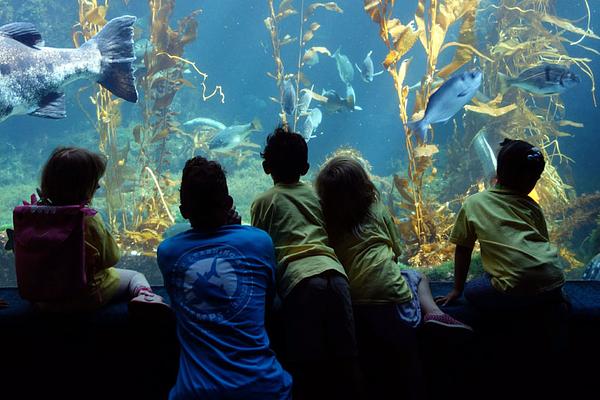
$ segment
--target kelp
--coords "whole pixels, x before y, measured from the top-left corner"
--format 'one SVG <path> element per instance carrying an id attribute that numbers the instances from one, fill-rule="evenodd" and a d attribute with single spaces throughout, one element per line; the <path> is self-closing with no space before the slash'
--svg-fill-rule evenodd
<path id="1" fill-rule="evenodd" d="M 106 89 L 99 85 L 94 85 L 93 94 L 89 96 L 90 102 L 94 105 L 96 113 L 95 119 L 90 116 L 81 103 L 80 96 L 83 91 L 90 89 L 89 86 L 78 91 L 77 99 L 82 109 L 90 121 L 95 127 L 99 136 L 99 151 L 107 157 L 108 161 L 104 181 L 107 203 L 106 201 L 108 223 L 115 231 L 123 221 L 118 220 L 118 210 L 122 210 L 125 206 L 121 189 L 128 171 L 125 167 L 129 151 L 129 146 L 119 148 L 117 130 L 121 123 L 121 114 L 120 109 L 121 99 L 115 97 Z M 73 31 L 73 41 L 78 48 L 81 44 L 79 39 L 88 40 L 98 33 L 107 22 L 106 15 L 109 8 L 109 0 L 100 3 L 96 0 L 78 0 L 79 20 Z"/>
<path id="2" fill-rule="evenodd" d="M 452 63 L 442 68 L 440 77 L 446 77 L 471 60 L 474 53 L 486 57 L 474 48 L 474 31 L 475 16 L 478 0 L 418 1 L 414 20 L 404 24 L 400 19 L 393 16 L 394 0 L 364 0 L 364 10 L 379 27 L 379 36 L 388 48 L 388 53 L 382 63 L 393 79 L 399 106 L 399 115 L 404 127 L 405 141 L 408 157 L 408 169 L 406 178 L 395 176 L 394 185 L 402 200 L 393 204 L 408 216 L 405 220 L 397 218 L 405 242 L 409 244 L 408 261 L 415 266 L 444 262 L 450 254 L 446 239 L 452 224 L 452 214 L 449 209 L 424 193 L 424 185 L 434 182 L 438 170 L 433 165 L 433 156 L 439 152 L 439 148 L 432 144 L 414 143 L 413 134 L 407 127 L 409 119 L 407 110 L 409 89 L 404 83 L 411 58 L 402 59 L 415 45 L 418 40 L 425 51 L 427 59 L 427 71 L 422 80 L 421 89 L 417 92 L 412 120 L 422 118 L 427 101 L 433 90 L 439 54 L 445 48 L 454 47 L 458 49 Z M 464 18 L 459 39 L 462 43 L 443 43 L 451 25 Z"/>
<path id="3" fill-rule="evenodd" d="M 267 72 L 267 75 L 275 80 L 279 90 L 279 98 L 271 97 L 273 101 L 280 104 L 280 118 L 283 124 L 288 124 L 295 131 L 300 117 L 296 103 L 294 107 L 294 111 L 291 122 L 283 109 L 284 81 L 288 79 L 292 80 L 297 94 L 309 89 L 310 82 L 302 70 L 306 62 L 316 54 L 323 54 L 331 56 L 331 52 L 326 47 L 320 46 L 314 46 L 306 49 L 307 44 L 314 39 L 316 32 L 321 26 L 317 21 L 308 22 L 313 17 L 318 9 L 322 9 L 337 13 L 344 13 L 336 2 L 312 3 L 305 7 L 305 0 L 300 0 L 299 6 L 300 12 L 294 7 L 293 0 L 281 0 L 276 8 L 274 0 L 267 0 L 270 13 L 264 20 L 265 27 L 269 32 L 272 48 L 272 56 L 275 62 L 275 72 Z M 282 47 L 298 41 L 297 71 L 293 73 L 286 73 L 284 62 L 281 55 Z M 297 38 L 287 34 L 280 38 L 280 24 L 282 20 L 295 15 L 299 15 L 299 33 Z M 301 84 L 307 87 L 301 89 Z"/>

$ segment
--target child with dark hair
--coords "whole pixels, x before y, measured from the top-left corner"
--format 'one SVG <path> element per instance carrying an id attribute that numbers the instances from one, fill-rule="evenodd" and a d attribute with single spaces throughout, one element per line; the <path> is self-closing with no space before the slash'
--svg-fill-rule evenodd
<path id="1" fill-rule="evenodd" d="M 269 346 L 269 341 L 265 328 L 265 312 L 271 307 L 275 288 L 275 263 L 273 245 L 268 235 L 259 229 L 242 225 L 229 194 L 224 171 L 217 162 L 196 157 L 186 162 L 183 172 L 180 193 L 180 209 L 182 216 L 190 221 L 192 228 L 162 242 L 158 249 L 157 258 L 176 316 L 178 337 L 181 345 L 180 363 L 177 381 L 170 394 L 170 399 L 274 399 L 282 400 L 291 398 L 291 378 L 282 368 Z"/>
<path id="2" fill-rule="evenodd" d="M 131 298 L 130 309 L 153 304 L 161 308 L 169 309 L 161 297 L 153 293 L 149 283 L 143 274 L 135 271 L 115 268 L 120 258 L 120 252 L 114 239 L 105 227 L 99 214 L 85 218 L 84 223 L 85 255 L 85 263 L 88 274 L 88 287 L 78 296 L 67 301 L 36 303 L 39 307 L 46 310 L 67 311 L 98 308 L 113 299 L 124 296 Z M 101 155 L 82 148 L 70 147 L 61 147 L 54 150 L 43 168 L 41 180 L 40 204 L 53 206 L 82 205 L 90 204 L 106 168 L 106 161 Z"/>
<path id="3" fill-rule="evenodd" d="M 545 220 L 540 206 L 528 195 L 534 188 L 544 169 L 545 163 L 543 155 L 539 149 L 524 141 L 506 139 L 502 142 L 497 161 L 497 184 L 491 189 L 478 193 L 467 198 L 458 214 L 450 239 L 456 245 L 454 289 L 447 295 L 438 299 L 444 305 L 460 297 L 464 290 L 466 298 L 479 308 L 495 311 L 508 311 L 562 300 L 562 287 L 566 279 L 559 265 L 557 250 L 550 243 Z M 480 243 L 482 260 L 485 276 L 474 280 L 465 285 L 475 241 Z"/>
<path id="4" fill-rule="evenodd" d="M 420 377 L 416 329 L 422 323 L 431 327 L 468 332 L 471 328 L 442 312 L 434 301 L 426 277 L 414 270 L 401 270 L 396 261 L 401 253 L 397 229 L 388 211 L 379 198 L 379 194 L 362 165 L 355 159 L 348 157 L 335 157 L 323 166 L 316 180 L 316 187 L 322 206 L 330 241 L 348 276 L 356 324 L 359 353 L 367 384 L 366 389 L 372 398 L 382 399 L 402 397 L 418 398 L 422 388 L 418 383 Z M 407 384 L 398 384 L 401 379 Z"/>
<path id="5" fill-rule="evenodd" d="M 282 301 L 282 315 L 285 338 L 285 358 L 294 379 L 294 397 L 310 399 L 343 398 L 347 399 L 360 397 L 356 342 L 350 295 L 347 277 L 333 250 L 329 245 L 322 212 L 316 193 L 310 185 L 300 182 L 300 177 L 308 173 L 308 148 L 302 136 L 288 131 L 286 127 L 278 127 L 267 139 L 266 146 L 262 155 L 264 172 L 272 177 L 274 186 L 254 200 L 251 211 L 253 225 L 268 232 L 272 238 L 275 246 L 277 262 L 277 288 Z"/>

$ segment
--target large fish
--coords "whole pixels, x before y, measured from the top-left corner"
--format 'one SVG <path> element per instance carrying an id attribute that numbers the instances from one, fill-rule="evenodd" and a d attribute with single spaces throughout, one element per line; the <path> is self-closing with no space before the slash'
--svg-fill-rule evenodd
<path id="1" fill-rule="evenodd" d="M 475 69 L 454 75 L 445 82 L 430 96 L 425 112 L 424 116 L 421 120 L 409 122 L 408 127 L 420 138 L 421 142 L 425 142 L 428 128 L 431 124 L 448 121 L 450 119 L 468 103 L 477 92 L 482 82 L 482 72 L 478 69 Z"/>
<path id="2" fill-rule="evenodd" d="M 577 85 L 580 81 L 579 77 L 564 66 L 549 64 L 542 64 L 542 65 L 527 69 L 522 72 L 515 78 L 511 78 L 499 73 L 501 88 L 501 92 L 505 92 L 510 87 L 516 87 L 524 90 L 530 93 L 541 96 L 549 96 L 562 93 L 564 91 Z"/>
<path id="3" fill-rule="evenodd" d="M 372 51 L 369 51 L 362 63 L 362 69 L 355 63 L 356 68 L 359 72 L 363 81 L 369 83 L 373 81 L 373 77 L 380 75 L 384 72 L 380 71 L 374 74 L 374 66 L 373 62 L 371 58 Z"/>
<path id="4" fill-rule="evenodd" d="M 230 126 L 216 133 L 216 134 L 208 143 L 210 149 L 213 150 L 227 151 L 232 149 L 241 144 L 251 132 L 262 130 L 262 126 L 259 120 L 256 119 L 247 124 Z"/>
<path id="5" fill-rule="evenodd" d="M 347 85 L 351 83 L 354 77 L 354 69 L 348 57 L 340 53 L 340 49 L 338 48 L 332 57 L 334 57 L 336 61 L 337 70 L 341 80 Z"/>
<path id="6" fill-rule="evenodd" d="M 66 117 L 65 98 L 62 87 L 74 81 L 85 78 L 94 80 L 117 96 L 131 102 L 136 102 L 138 97 L 134 82 L 132 63 L 135 59 L 133 44 L 133 25 L 137 18 L 133 16 L 121 16 L 108 22 L 98 34 L 76 49 L 69 49 L 45 47 L 41 35 L 31 23 L 13 23 L 0 27 L 0 122 L 12 115 L 27 114 L 40 117 L 56 119 Z"/>
<path id="7" fill-rule="evenodd" d="M 317 108 L 313 108 L 309 113 L 305 119 L 303 124 L 302 131 L 302 135 L 307 143 L 311 139 L 317 137 L 313 134 L 316 128 L 317 129 L 320 124 L 322 120 L 322 112 Z"/>
<path id="8" fill-rule="evenodd" d="M 199 117 L 187 121 L 182 124 L 185 126 L 191 126 L 198 125 L 207 126 L 215 129 L 222 130 L 226 129 L 227 127 L 226 125 L 220 122 L 210 118 L 200 117 Z"/>
<path id="9" fill-rule="evenodd" d="M 297 96 L 295 88 L 291 80 L 285 78 L 284 83 L 283 102 L 283 109 L 287 115 L 293 115 L 296 107 L 297 101 Z"/>

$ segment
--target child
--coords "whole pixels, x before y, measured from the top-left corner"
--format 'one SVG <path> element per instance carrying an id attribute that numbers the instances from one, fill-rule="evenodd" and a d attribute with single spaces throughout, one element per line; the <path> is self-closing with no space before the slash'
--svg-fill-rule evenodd
<path id="1" fill-rule="evenodd" d="M 415 349 L 416 343 L 415 330 L 423 320 L 425 325 L 433 327 L 455 328 L 466 332 L 472 329 L 442 312 L 435 303 L 430 290 L 427 278 L 414 270 L 401 270 L 397 263 L 400 252 L 398 234 L 391 216 L 379 199 L 378 193 L 365 170 L 357 160 L 347 157 L 336 157 L 329 161 L 321 170 L 316 180 L 316 188 L 321 202 L 330 240 L 348 276 L 356 320 L 359 351 L 367 380 L 367 391 L 375 398 L 381 399 L 402 396 L 400 392 L 404 388 L 411 392 L 418 390 L 419 362 Z M 403 379 L 411 385 L 398 385 L 398 379 Z M 419 397 L 415 392 L 408 398 Z"/>
<path id="2" fill-rule="evenodd" d="M 308 171 L 308 148 L 302 136 L 288 131 L 286 127 L 278 127 L 267 139 L 266 146 L 262 155 L 264 172 L 272 177 L 275 186 L 256 198 L 251 207 L 252 225 L 262 229 L 269 233 L 275 245 L 277 264 L 277 288 L 282 301 L 282 314 L 285 337 L 285 356 L 294 380 L 294 397 L 311 399 L 332 398 L 354 398 L 360 395 L 357 388 L 358 376 L 357 352 L 351 303 L 347 277 L 333 250 L 329 245 L 319 201 L 312 187 L 299 181 Z"/>
<path id="3" fill-rule="evenodd" d="M 115 268 L 120 256 L 118 247 L 114 239 L 105 227 L 100 216 L 85 217 L 84 228 L 85 250 L 85 262 L 88 275 L 88 286 L 81 294 L 67 302 L 37 303 L 40 309 L 58 311 L 93 310 L 106 304 L 112 299 L 124 296 L 130 297 L 130 310 L 152 304 L 163 310 L 168 308 L 161 297 L 154 294 L 144 275 L 135 271 Z M 106 161 L 102 156 L 82 148 L 62 147 L 54 150 L 44 166 L 41 179 L 40 204 L 57 206 L 72 205 L 86 205 L 90 203 L 106 168 Z"/>
<path id="4" fill-rule="evenodd" d="M 219 163 L 196 157 L 187 161 L 184 167 L 180 191 L 180 209 L 182 216 L 190 221 L 192 228 L 165 240 L 158 248 L 157 259 L 176 315 L 178 336 L 181 346 L 179 371 L 176 383 L 170 394 L 170 399 L 263 399 L 282 400 L 290 398 L 291 378 L 282 368 L 270 348 L 264 323 L 266 310 L 271 307 L 275 282 L 275 265 L 273 245 L 268 235 L 256 228 L 240 225 L 240 220 L 233 208 L 233 201 L 229 194 L 225 175 Z"/>
<path id="5" fill-rule="evenodd" d="M 524 141 L 504 139 L 497 160 L 497 183 L 495 187 L 471 196 L 466 200 L 458 214 L 450 239 L 456 245 L 454 289 L 447 295 L 436 300 L 444 305 L 460 297 L 464 289 L 467 300 L 479 308 L 491 311 L 509 311 L 540 304 L 562 300 L 562 287 L 565 281 L 564 274 L 560 268 L 556 249 L 550 243 L 545 220 L 539 205 L 527 195 L 533 190 L 544 169 L 545 163 L 543 155 L 538 148 Z M 483 268 L 486 273 L 484 277 L 475 279 L 465 286 L 474 244 L 478 240 L 480 244 Z"/>

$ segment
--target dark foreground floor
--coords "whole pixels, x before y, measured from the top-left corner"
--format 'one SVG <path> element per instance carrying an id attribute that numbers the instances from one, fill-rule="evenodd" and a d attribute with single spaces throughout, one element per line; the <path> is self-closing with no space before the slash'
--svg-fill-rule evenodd
<path id="1" fill-rule="evenodd" d="M 596 389 L 597 364 L 600 356 L 600 281 L 568 282 L 565 288 L 573 307 L 569 310 L 554 310 L 549 313 L 515 313 L 490 320 L 462 302 L 446 309 L 448 313 L 472 325 L 477 333 L 467 341 L 429 332 L 421 334 L 417 343 L 407 343 L 406 346 L 418 346 L 424 370 L 425 381 L 423 391 L 431 399 L 488 399 L 495 398 L 518 399 L 556 399 L 600 398 L 600 389 Z M 117 303 L 93 314 L 60 316 L 36 313 L 27 302 L 20 299 L 16 289 L 0 289 L 0 297 L 11 303 L 9 308 L 0 310 L 0 399 L 113 399 L 130 398 L 165 399 L 177 373 L 178 350 L 173 321 L 133 320 L 128 317 L 126 303 Z M 451 287 L 450 283 L 433 282 L 434 295 L 446 293 Z M 397 376 L 399 390 L 410 383 Z M 164 296 L 164 289 L 158 287 L 157 292 Z M 390 394 L 389 398 L 403 398 Z"/>

